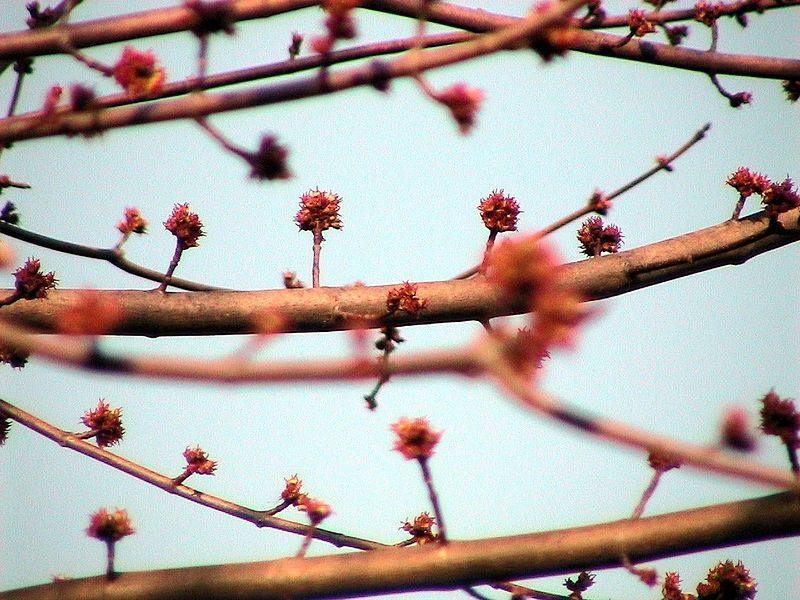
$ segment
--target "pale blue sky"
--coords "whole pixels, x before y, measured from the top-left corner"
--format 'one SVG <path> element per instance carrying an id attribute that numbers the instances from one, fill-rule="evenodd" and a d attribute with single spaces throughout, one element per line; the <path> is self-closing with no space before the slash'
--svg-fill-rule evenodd
<path id="1" fill-rule="evenodd" d="M 18 204 L 26 226 L 45 234 L 94 245 L 114 245 L 117 223 L 125 206 L 137 205 L 152 224 L 150 235 L 129 241 L 128 256 L 158 270 L 167 266 L 175 241 L 160 225 L 175 202 L 188 202 L 201 216 L 209 234 L 181 260 L 177 275 L 223 286 L 251 289 L 279 287 L 284 269 L 310 281 L 311 238 L 292 223 L 300 194 L 317 186 L 341 194 L 344 230 L 328 234 L 322 253 L 322 285 L 371 284 L 446 279 L 477 262 L 487 234 L 474 207 L 493 188 L 503 188 L 522 204 L 521 230 L 533 230 L 576 208 L 596 187 L 611 191 L 681 144 L 705 122 L 713 123 L 709 136 L 667 174 L 661 173 L 620 200 L 608 219 L 622 227 L 627 249 L 721 222 L 729 216 L 737 196 L 723 181 L 742 164 L 773 178 L 800 177 L 798 107 L 787 103 L 777 82 L 723 77 L 730 89 L 752 91 L 753 105 L 732 110 L 703 75 L 574 54 L 546 66 L 533 53 L 507 53 L 429 75 L 437 87 L 464 80 L 487 94 L 475 132 L 462 138 L 444 111 L 403 80 L 387 96 L 370 89 L 215 117 L 211 120 L 239 144 L 254 148 L 262 132 L 275 132 L 291 149 L 292 180 L 262 185 L 247 179 L 247 166 L 223 152 L 195 126 L 180 122 L 110 132 L 94 140 L 47 139 L 20 143 L 1 157 L 0 172 L 31 183 L 33 190 L 2 195 Z M 326 528 L 390 543 L 401 540 L 399 523 L 430 507 L 416 466 L 392 452 L 389 425 L 401 416 L 426 416 L 445 433 L 432 466 L 452 538 L 464 539 L 551 529 L 623 518 L 633 509 L 651 474 L 642 456 L 585 438 L 523 411 L 487 383 L 446 376 L 391 382 L 380 394 L 378 411 L 366 412 L 361 399 L 373 382 L 304 386 L 215 386 L 143 381 L 83 374 L 34 361 L 22 371 L 0 370 L 0 397 L 65 429 L 78 429 L 81 414 L 102 398 L 124 409 L 125 440 L 113 450 L 167 475 L 180 473 L 185 446 L 200 444 L 220 463 L 216 477 L 188 480 L 199 489 L 257 508 L 275 504 L 284 478 L 298 472 L 312 494 L 330 502 L 335 511 Z M 599 303 L 600 316 L 587 325 L 575 352 L 555 356 L 546 369 L 545 388 L 595 412 L 694 442 L 712 442 L 724 407 L 740 402 L 755 412 L 757 399 L 774 386 L 780 395 L 798 397 L 798 249 L 795 245 L 752 260 Z M 84 534 L 89 514 L 101 506 L 128 508 L 137 532 L 117 547 L 120 571 L 279 558 L 296 553 L 300 538 L 256 527 L 180 500 L 14 426 L 9 442 L 0 451 L 0 590 L 46 582 L 54 573 L 80 577 L 102 572 L 104 547 Z M 759 582 L 759 600 L 790 598 L 800 553 L 795 539 L 655 562 L 659 571 L 678 570 L 691 589 L 719 559 L 743 560 Z M 211 40 L 211 72 L 283 58 L 291 31 L 320 32 L 321 13 L 315 10 L 240 25 L 236 38 Z M 745 33 L 726 21 L 721 28 L 720 51 L 797 57 L 800 11 L 795 8 L 753 17 Z M 646 515 L 754 496 L 769 491 L 684 469 L 667 474 Z M 12 242 L 19 257 L 38 256 L 46 270 L 55 270 L 64 287 L 151 288 L 151 284 L 97 263 Z M 36 109 L 49 85 L 81 81 L 110 92 L 114 86 L 66 58 L 43 58 L 25 83 L 22 109 Z M 114 339 L 113 348 L 218 357 L 244 343 L 231 339 Z M 347 334 L 292 335 L 271 345 L 263 357 L 339 356 L 350 348 Z M 159 54 L 172 80 L 191 75 L 196 44 L 190 33 L 139 42 Z M 402 352 L 465 343 L 479 328 L 470 324 L 405 328 Z M 660 597 L 623 572 L 604 571 L 589 597 L 622 600 Z M 411 34 L 414 23 L 365 12 L 358 14 L 363 40 Z M 2 31 L 18 29 L 25 1 L 5 0 L 0 17 Z M 78 20 L 116 11 L 118 3 L 86 1 L 73 15 Z M 767 439 L 754 457 L 772 465 L 785 465 L 784 449 Z M 554 236 L 566 261 L 579 259 L 572 227 Z M 518 15 L 528 4 L 499 0 L 482 6 Z M 709 32 L 694 24 L 689 44 L 705 48 Z M 120 47 L 91 49 L 92 56 L 113 63 Z M 537 588 L 563 593 L 559 577 L 534 583 Z M 0 98 L 8 98 L 12 79 L 0 78 Z M 311 554 L 336 551 L 322 542 L 312 543 Z M 142 0 L 141 9 L 175 3 Z M 453 599 L 463 593 L 420 595 Z"/>

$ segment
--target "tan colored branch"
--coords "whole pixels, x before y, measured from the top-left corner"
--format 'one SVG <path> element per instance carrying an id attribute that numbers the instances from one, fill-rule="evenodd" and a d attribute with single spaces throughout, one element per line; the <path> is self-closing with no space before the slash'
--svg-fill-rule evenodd
<path id="1" fill-rule="evenodd" d="M 212 600 L 235 597 L 239 600 L 341 597 L 415 590 L 445 590 L 511 579 L 565 574 L 587 569 L 618 567 L 626 556 L 632 563 L 734 545 L 800 534 L 800 501 L 796 494 L 784 493 L 756 499 L 712 506 L 635 520 L 624 520 L 593 526 L 515 536 L 472 541 L 453 541 L 445 547 L 433 544 L 409 548 L 390 548 L 350 554 L 301 559 L 291 558 L 274 561 L 141 572 L 121 573 L 112 583 L 103 577 L 67 581 L 0 593 L 0 600 L 94 600 L 123 597 L 127 600 Z"/>
<path id="2" fill-rule="evenodd" d="M 42 121 L 41 115 L 14 117 L 0 120 L 0 143 L 65 134 L 94 133 L 108 129 L 189 118 L 194 119 L 212 114 L 306 98 L 366 85 L 384 85 L 390 79 L 404 77 L 417 77 L 421 72 L 462 62 L 518 46 L 521 42 L 535 37 L 571 15 L 587 0 L 565 0 L 541 12 L 533 13 L 498 30 L 452 46 L 415 52 L 378 65 L 374 61 L 365 66 L 326 74 L 325 78 L 314 76 L 237 91 L 213 94 L 208 93 L 134 106 L 60 113 Z"/>
<path id="3" fill-rule="evenodd" d="M 64 38 L 69 40 L 71 46 L 77 49 L 190 30 L 200 24 L 200 18 L 196 12 L 182 5 L 171 8 L 158 9 L 60 26 L 0 34 L 0 62 L 13 61 L 21 58 L 64 53 Z M 231 0 L 232 21 L 241 21 L 268 17 L 320 4 L 315 0 Z"/>
<path id="4" fill-rule="evenodd" d="M 328 288 L 251 291 L 221 291 L 159 294 L 146 291 L 125 290 L 100 292 L 119 304 L 125 317 L 113 333 L 124 335 L 168 336 L 173 335 L 210 335 L 256 333 L 259 316 L 278 313 L 287 318 L 286 332 L 333 331 L 363 326 L 364 320 L 382 318 L 380 323 L 401 326 L 447 322 L 480 321 L 493 317 L 524 312 L 524 302 L 509 306 L 502 302 L 494 290 L 482 277 L 463 280 L 419 283 L 418 296 L 427 299 L 426 309 L 413 316 L 400 311 L 386 317 L 386 297 L 393 286 L 363 286 Z M 773 224 L 763 212 L 735 221 L 730 220 L 708 228 L 631 250 L 563 265 L 566 281 L 577 288 L 587 300 L 608 298 L 724 265 L 740 264 L 755 256 L 797 241 L 800 237 L 800 208 L 781 215 L 780 226 Z M 59 314 L 77 300 L 80 291 L 57 290 L 49 292 L 47 300 L 22 301 L 0 308 L 0 316 L 45 332 L 55 332 Z"/>
<path id="5" fill-rule="evenodd" d="M 161 100 L 146 105 L 61 113 L 45 121 L 38 114 L 0 120 L 0 143 L 65 134 L 94 133 L 108 129 L 187 118 L 198 118 L 211 114 L 301 99 L 366 85 L 384 84 L 392 78 L 417 76 L 420 72 L 468 60 L 506 48 L 515 47 L 522 40 L 533 37 L 583 4 L 580 0 L 571 0 L 553 6 L 549 10 L 521 19 L 439 3 L 432 4 L 430 20 L 472 31 L 494 32 L 447 48 L 417 52 L 382 64 L 377 72 L 374 64 L 329 74 L 324 81 L 315 76 L 223 94 L 202 94 L 174 100 Z M 715 74 L 730 74 L 789 80 L 800 79 L 800 60 L 725 54 L 672 46 L 643 40 L 631 40 L 620 47 L 620 36 L 576 29 L 567 46 L 577 51 Z M 374 0 L 367 7 L 396 14 L 416 14 L 417 0 Z M 17 37 L 28 40 L 25 34 L 0 35 L 0 59 L 2 61 L 4 44 L 12 48 Z M 305 5 L 299 0 L 293 3 L 285 1 L 269 7 L 276 11 L 290 10 Z M 53 35 L 63 45 L 63 35 L 43 29 L 30 34 Z M 179 15 L 174 18 L 177 26 L 189 17 Z M 131 19 L 130 27 L 139 23 L 134 16 L 116 18 Z M 44 43 L 41 50 L 56 51 Z M 26 49 L 32 52 L 39 47 L 29 40 L 33 47 Z M 113 18 L 109 28 L 120 25 Z"/>
<path id="6" fill-rule="evenodd" d="M 737 75 L 778 79 L 800 79 L 800 60 L 796 59 L 727 54 L 674 46 L 643 39 L 634 39 L 621 46 L 615 47 L 624 37 L 610 34 L 576 29 L 574 38 L 568 42 L 569 49 L 581 52 L 708 73 Z M 460 6 L 443 2 L 436 2 L 429 7 L 428 21 L 478 33 L 482 33 L 504 27 L 516 22 L 518 18 Z M 415 18 L 418 0 L 372 0 L 365 7 L 378 11 Z M 775 8 L 789 8 L 787 4 Z"/>

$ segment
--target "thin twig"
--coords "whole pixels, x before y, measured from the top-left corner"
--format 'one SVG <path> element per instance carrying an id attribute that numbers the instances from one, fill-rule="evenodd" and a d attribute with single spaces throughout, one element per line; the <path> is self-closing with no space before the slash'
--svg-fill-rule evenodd
<path id="1" fill-rule="evenodd" d="M 311 589 L 317 597 L 351 597 L 394 593 L 400 590 L 434 590 L 457 589 L 490 581 L 570 574 L 582 569 L 620 566 L 620 551 L 638 562 L 704 550 L 795 535 L 800 531 L 800 505 L 795 494 L 784 493 L 760 498 L 710 506 L 631 521 L 627 519 L 599 525 L 479 540 L 450 542 L 444 552 L 436 543 L 414 548 L 391 548 L 318 557 L 311 560 L 289 558 L 252 563 L 204 566 L 127 573 L 114 582 L 114 591 L 128 600 L 148 600 L 154 597 L 174 597 L 176 589 L 189 598 L 220 598 L 234 595 L 244 598 L 293 598 L 307 595 Z M 0 599 L 35 600 L 45 596 L 68 600 L 101 600 L 109 598 L 109 584 L 105 578 L 95 577 L 34 586 L 0 594 Z"/>
<path id="2" fill-rule="evenodd" d="M 183 249 L 181 240 L 178 240 L 172 259 L 171 259 L 166 272 L 161 283 L 157 289 L 161 292 L 165 292 L 168 285 L 170 285 L 172 279 L 172 275 L 178 264 L 182 255 Z"/>
<path id="3" fill-rule="evenodd" d="M 262 333 L 257 317 L 267 313 L 279 314 L 284 318 L 278 332 L 313 332 L 358 329 L 370 315 L 385 314 L 387 294 L 397 285 L 382 285 L 248 291 L 215 291 L 186 300 L 185 293 L 177 292 L 163 296 L 135 290 L 105 290 L 97 293 L 108 296 L 122 308 L 123 317 L 113 331 L 119 335 L 204 335 Z M 734 221 L 727 219 L 719 224 L 651 244 L 588 260 L 581 260 L 561 265 L 562 277 L 586 300 L 606 299 L 725 265 L 739 265 L 758 255 L 800 241 L 800 209 L 794 209 L 774 219 L 762 211 Z M 428 300 L 425 310 L 414 316 L 401 311 L 383 317 L 382 324 L 396 327 L 447 322 L 477 321 L 527 312 L 525 298 L 510 304 L 501 298 L 496 288 L 482 277 L 465 280 L 419 283 L 419 296 Z M 80 291 L 52 290 L 45 302 L 21 302 L 2 309 L 2 317 L 42 332 L 57 332 L 59 313 L 74 303 Z M 379 376 L 377 365 L 369 372 Z"/>
<path id="4" fill-rule="evenodd" d="M 593 194 L 584 205 L 537 232 L 538 237 L 544 237 L 567 225 L 572 222 L 598 210 L 598 201 L 602 201 L 607 207 L 611 201 L 635 187 L 662 170 L 670 172 L 673 170 L 671 165 L 683 154 L 704 138 L 711 126 L 710 123 L 706 123 L 685 143 L 670 155 L 666 157 L 659 157 L 655 165 L 640 175 L 607 195 L 601 195 Z M 471 268 L 453 277 L 454 280 L 465 279 L 472 276 L 485 269 L 489 251 L 494 241 L 490 235 L 482 264 Z"/>
<path id="5" fill-rule="evenodd" d="M 648 502 L 654 493 L 659 483 L 664 471 L 660 469 L 655 469 L 651 479 L 640 500 L 632 514 L 631 519 L 636 519 L 640 518 Z"/>
<path id="6" fill-rule="evenodd" d="M 68 242 L 33 232 L 0 220 L 0 233 L 19 240 L 44 248 L 81 257 L 103 260 L 128 273 L 155 282 L 162 283 L 166 280 L 164 274 L 137 264 L 125 258 L 124 253 L 119 247 L 109 248 L 99 248 Z M 170 278 L 170 285 L 188 291 L 209 291 L 226 289 L 179 278 Z"/>
<path id="7" fill-rule="evenodd" d="M 322 230 L 316 229 L 313 232 L 312 261 L 312 288 L 320 288 L 320 261 L 321 245 L 324 240 Z"/>
<path id="8" fill-rule="evenodd" d="M 721 3 L 717 4 L 720 16 L 733 17 L 740 14 L 755 13 L 761 13 L 765 11 L 800 5 L 800 0 L 760 0 L 756 2 L 741 2 Z M 694 8 L 671 10 L 667 11 L 660 8 L 643 15 L 644 19 L 654 24 L 663 24 L 672 22 L 693 21 L 697 12 Z M 583 19 L 576 19 L 575 24 L 585 29 L 601 29 L 627 27 L 629 23 L 629 17 L 626 13 L 618 15 L 609 15 L 587 21 Z"/>
<path id="9" fill-rule="evenodd" d="M 422 457 L 418 459 L 423 475 L 423 479 L 427 489 L 436 520 L 438 529 L 437 541 L 443 544 L 448 542 L 444 520 L 439 498 L 434 486 L 427 458 Z"/>

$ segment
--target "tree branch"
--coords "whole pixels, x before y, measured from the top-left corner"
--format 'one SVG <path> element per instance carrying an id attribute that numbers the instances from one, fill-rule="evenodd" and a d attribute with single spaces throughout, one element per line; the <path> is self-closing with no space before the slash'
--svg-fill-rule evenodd
<path id="1" fill-rule="evenodd" d="M 786 537 L 800 533 L 800 502 L 796 494 L 783 493 L 761 498 L 711 506 L 634 520 L 627 519 L 599 525 L 508 537 L 469 541 L 453 541 L 445 547 L 436 544 L 312 558 L 289 558 L 274 561 L 140 572 L 121 573 L 112 583 L 104 577 L 72 580 L 0 593 L 0 600 L 105 600 L 112 596 L 129 600 L 215 600 L 235 597 L 239 600 L 340 597 L 414 590 L 444 590 L 519 578 L 567 574 L 582 570 L 620 567 L 624 556 L 635 563 L 726 546 Z"/>
<path id="2" fill-rule="evenodd" d="M 729 4 L 718 3 L 719 16 L 735 17 L 740 14 L 760 13 L 771 10 L 800 5 L 800 0 L 760 0 L 756 2 L 733 2 Z M 697 10 L 693 7 L 685 9 L 665 10 L 655 10 L 644 14 L 645 19 L 654 24 L 661 24 L 682 21 L 694 21 Z M 618 27 L 628 27 L 631 19 L 627 13 L 619 15 L 608 15 L 601 18 L 591 18 L 588 22 L 583 19 L 576 19 L 576 25 L 592 29 Z"/>
<path id="3" fill-rule="evenodd" d="M 575 51 L 707 73 L 736 75 L 789 80 L 800 79 L 800 60 L 795 59 L 726 54 L 673 46 L 667 44 L 635 39 L 619 47 L 622 36 L 576 29 L 573 36 L 567 43 L 567 48 Z M 439 2 L 430 4 L 428 15 L 428 21 L 476 33 L 482 33 L 506 27 L 520 18 Z M 416 19 L 417 0 L 371 0 L 365 8 Z"/>
<path id="4" fill-rule="evenodd" d="M 151 281 L 162 283 L 166 279 L 163 273 L 150 269 L 128 260 L 120 248 L 98 248 L 61 240 L 33 232 L 7 222 L 0 220 L 0 233 L 40 247 L 78 256 L 106 261 L 123 271 Z M 221 288 L 180 278 L 172 277 L 168 280 L 171 286 L 191 291 L 202 291 L 221 290 Z"/>
<path id="5" fill-rule="evenodd" d="M 0 399 L 0 413 L 7 416 L 60 445 L 75 451 L 177 496 L 204 506 L 252 523 L 259 527 L 266 527 L 305 536 L 308 532 L 309 526 L 271 515 L 268 511 L 252 509 L 200 491 L 182 484 L 176 484 L 174 479 L 158 473 L 84 440 L 76 435 L 60 429 Z M 353 537 L 319 528 L 315 528 L 313 537 L 340 547 L 349 547 L 364 550 L 371 550 L 385 545 L 369 540 Z"/>
<path id="6" fill-rule="evenodd" d="M 259 333 L 258 318 L 265 314 L 280 314 L 287 320 L 283 332 L 332 331 L 363 327 L 365 318 L 379 325 L 405 326 L 447 322 L 477 321 L 526 311 L 524 300 L 510 304 L 503 302 L 493 287 L 481 277 L 418 284 L 418 296 L 427 300 L 426 309 L 414 316 L 401 311 L 386 315 L 386 297 L 393 286 L 361 286 L 330 288 L 247 291 L 180 292 L 161 294 L 138 290 L 99 291 L 121 306 L 123 319 L 112 332 L 119 335 L 173 336 Z M 763 212 L 634 249 L 562 265 L 564 281 L 588 300 L 604 299 L 725 265 L 740 264 L 755 256 L 797 241 L 800 237 L 800 208 L 781 214 L 778 226 Z M 0 316 L 43 332 L 55 332 L 60 313 L 76 301 L 79 291 L 55 290 L 49 292 L 46 300 L 22 301 L 0 308 Z"/>
<path id="7" fill-rule="evenodd" d="M 14 61 L 21 58 L 64 53 L 64 39 L 68 39 L 71 46 L 77 49 L 191 30 L 201 24 L 201 17 L 192 9 L 182 6 L 158 9 L 60 26 L 0 34 L 0 61 Z M 318 0 L 230 0 L 232 21 L 239 21 L 263 18 L 318 5 Z"/>
<path id="8" fill-rule="evenodd" d="M 424 71 L 458 63 L 516 46 L 520 41 L 535 37 L 570 15 L 587 0 L 565 0 L 541 12 L 532 14 L 501 29 L 455 45 L 437 49 L 419 50 L 380 64 L 374 61 L 362 67 L 327 73 L 324 78 L 315 76 L 233 92 L 213 94 L 196 94 L 180 99 L 161 101 L 135 106 L 61 113 L 44 120 L 38 115 L 0 119 L 0 143 L 65 134 L 94 133 L 108 129 L 187 118 L 195 119 L 206 115 L 300 99 L 344 90 L 363 85 L 384 86 L 389 79 L 404 77 L 415 77 Z"/>

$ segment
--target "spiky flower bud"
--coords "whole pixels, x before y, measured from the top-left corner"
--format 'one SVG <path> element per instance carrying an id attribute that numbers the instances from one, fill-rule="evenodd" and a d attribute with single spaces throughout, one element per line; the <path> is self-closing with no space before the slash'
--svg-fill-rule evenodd
<path id="1" fill-rule="evenodd" d="M 403 417 L 390 426 L 395 433 L 396 438 L 393 449 L 399 452 L 408 460 L 414 459 L 421 460 L 426 460 L 434 454 L 434 450 L 442 435 L 442 432 L 433 430 L 427 420 L 423 418 L 410 419 Z"/>

